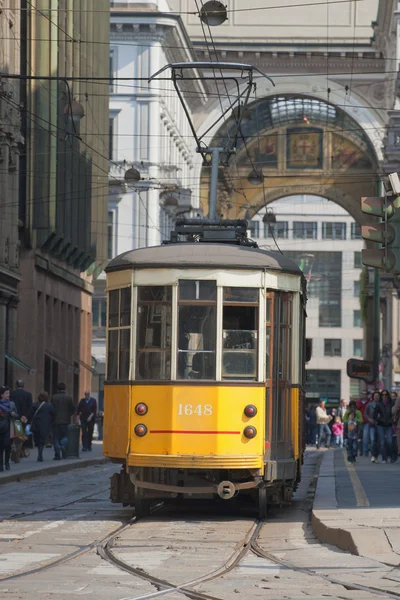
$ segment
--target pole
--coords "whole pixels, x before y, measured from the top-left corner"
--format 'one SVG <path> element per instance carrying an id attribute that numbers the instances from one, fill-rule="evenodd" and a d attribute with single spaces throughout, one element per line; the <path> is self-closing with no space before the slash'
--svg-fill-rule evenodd
<path id="1" fill-rule="evenodd" d="M 373 361 L 375 381 L 375 386 L 378 387 L 379 381 L 380 343 L 380 268 L 374 268 L 374 283 L 373 306 Z"/>
<path id="2" fill-rule="evenodd" d="M 219 155 L 223 148 L 209 148 L 206 150 L 212 154 L 211 173 L 210 187 L 209 198 L 209 218 L 212 222 L 216 220 L 217 194 L 218 175 L 219 159 Z"/>

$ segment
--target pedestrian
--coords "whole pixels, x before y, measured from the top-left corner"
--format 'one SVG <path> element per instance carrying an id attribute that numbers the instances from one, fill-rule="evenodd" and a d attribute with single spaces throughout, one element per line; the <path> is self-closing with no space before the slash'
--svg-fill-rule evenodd
<path id="1" fill-rule="evenodd" d="M 18 418 L 17 410 L 14 402 L 10 400 L 10 389 L 3 385 L 0 389 L 0 471 L 4 471 L 4 461 L 6 470 L 10 470 L 11 439 L 12 420 Z"/>
<path id="2" fill-rule="evenodd" d="M 80 400 L 78 407 L 77 413 L 80 419 L 82 431 L 82 451 L 92 451 L 92 444 L 93 432 L 97 410 L 97 403 L 95 399 L 90 396 L 90 391 L 86 390 L 84 393 L 84 398 Z"/>
<path id="3" fill-rule="evenodd" d="M 368 404 L 365 411 L 364 416 L 366 420 L 363 429 L 362 441 L 363 455 L 368 458 L 370 449 L 371 455 L 371 462 L 374 463 L 377 461 L 378 455 L 377 434 L 377 430 L 375 418 L 375 409 L 378 403 L 381 402 L 381 394 L 377 391 L 373 393 L 372 399 Z"/>
<path id="4" fill-rule="evenodd" d="M 43 462 L 43 450 L 47 439 L 52 428 L 55 414 L 54 408 L 50 401 L 49 396 L 47 392 L 42 392 L 38 395 L 37 402 L 32 407 L 30 417 L 31 430 L 34 438 L 35 444 L 38 449 L 38 455 L 37 462 Z"/>
<path id="5" fill-rule="evenodd" d="M 392 438 L 392 425 L 393 421 L 392 414 L 392 402 L 388 391 L 384 390 L 382 393 L 382 398 L 375 408 L 374 415 L 374 419 L 377 424 L 377 429 L 379 449 L 382 464 L 385 464 L 391 456 Z"/>
<path id="6" fill-rule="evenodd" d="M 334 422 L 332 426 L 332 432 L 334 436 L 334 442 L 337 447 L 343 448 L 343 441 L 344 425 L 341 421 L 341 420 L 340 416 L 336 416 Z"/>
<path id="7" fill-rule="evenodd" d="M 21 423 L 25 426 L 28 422 L 28 421 L 32 406 L 32 394 L 24 389 L 24 381 L 20 379 L 16 381 L 16 389 L 11 392 L 10 398 L 15 404 Z M 23 447 L 28 444 L 19 438 L 14 438 L 15 452 L 15 462 L 20 463 L 20 458 L 24 456 Z"/>
<path id="8" fill-rule="evenodd" d="M 395 425 L 397 434 L 397 456 L 400 456 L 400 437 L 399 433 L 400 425 L 400 396 L 397 396 L 396 392 L 392 392 L 392 402 L 394 399 L 394 404 L 392 408 L 392 414 L 393 424 Z M 394 393 L 395 394 L 395 398 L 393 398 Z"/>
<path id="9" fill-rule="evenodd" d="M 316 414 L 316 407 L 317 406 L 313 405 L 310 408 L 309 413 L 310 419 L 309 423 L 310 435 L 309 444 L 313 445 L 317 443 L 318 428 Z"/>
<path id="10" fill-rule="evenodd" d="M 316 414 L 318 429 L 318 435 L 316 447 L 319 449 L 321 442 L 323 436 L 325 435 L 325 444 L 326 448 L 330 448 L 331 436 L 331 431 L 329 425 L 328 425 L 333 418 L 329 415 L 328 416 L 325 406 L 325 401 L 321 400 L 318 407 L 316 409 Z"/>
<path id="11" fill-rule="evenodd" d="M 343 419 L 345 425 L 347 421 L 351 412 L 354 412 L 357 423 L 360 425 L 363 423 L 363 418 L 361 412 L 356 407 L 356 401 L 352 400 L 350 402 Z"/>
<path id="12" fill-rule="evenodd" d="M 362 393 L 361 397 L 356 403 L 356 407 L 360 412 L 362 416 L 362 423 L 360 424 L 359 433 L 360 438 L 363 439 L 363 435 L 364 429 L 365 426 L 368 422 L 365 416 L 365 411 L 368 405 L 369 401 L 368 394 L 366 390 L 365 389 Z M 362 454 L 363 447 L 362 447 L 360 443 L 360 453 Z"/>
<path id="13" fill-rule="evenodd" d="M 62 383 L 57 384 L 57 392 L 52 396 L 51 403 L 54 408 L 53 439 L 55 455 L 53 460 L 60 460 L 61 456 L 66 459 L 68 436 L 68 426 L 71 422 L 71 418 L 75 411 L 75 406 L 71 397 L 66 392 L 66 385 Z"/>
<path id="14" fill-rule="evenodd" d="M 338 415 L 341 419 L 342 423 L 347 409 L 347 404 L 346 400 L 342 399 L 340 400 L 340 404 L 338 408 Z"/>
<path id="15" fill-rule="evenodd" d="M 345 430 L 347 449 L 347 454 L 348 462 L 352 463 L 356 461 L 357 454 L 358 450 L 358 443 L 360 440 L 359 435 L 360 423 L 356 419 L 356 415 L 354 411 L 351 411 L 348 416 L 348 419 L 345 425 Z"/>

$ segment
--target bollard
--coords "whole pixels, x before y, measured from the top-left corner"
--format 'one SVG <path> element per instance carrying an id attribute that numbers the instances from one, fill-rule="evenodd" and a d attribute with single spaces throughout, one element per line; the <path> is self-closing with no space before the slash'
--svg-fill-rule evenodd
<path id="1" fill-rule="evenodd" d="M 70 424 L 68 427 L 68 437 L 67 450 L 67 454 L 66 458 L 79 458 L 80 431 L 80 425 Z"/>
<path id="2" fill-rule="evenodd" d="M 100 416 L 97 418 L 98 434 L 98 441 L 103 441 L 103 418 L 104 417 Z"/>

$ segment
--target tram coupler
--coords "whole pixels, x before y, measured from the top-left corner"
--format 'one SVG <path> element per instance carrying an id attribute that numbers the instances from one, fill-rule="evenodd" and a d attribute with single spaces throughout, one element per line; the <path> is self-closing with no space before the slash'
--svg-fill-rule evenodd
<path id="1" fill-rule="evenodd" d="M 236 491 L 235 485 L 232 482 L 228 481 L 223 481 L 219 483 L 217 490 L 219 497 L 225 500 L 229 500 L 230 499 L 235 495 Z"/>

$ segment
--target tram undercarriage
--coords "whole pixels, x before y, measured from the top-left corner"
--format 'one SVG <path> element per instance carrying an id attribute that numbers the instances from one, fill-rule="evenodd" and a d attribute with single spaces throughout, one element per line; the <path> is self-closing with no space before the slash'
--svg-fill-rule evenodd
<path id="1" fill-rule="evenodd" d="M 296 463 L 292 461 L 285 461 L 281 466 L 287 477 L 291 474 L 291 479 L 270 480 L 266 479 L 267 473 L 277 473 L 276 461 L 271 461 L 276 464 L 268 464 L 264 475 L 261 469 L 238 470 L 224 469 L 211 470 L 189 469 L 137 468 L 130 468 L 128 473 L 123 466 L 120 473 L 116 473 L 111 477 L 110 494 L 111 501 L 126 506 L 135 506 L 137 511 L 143 513 L 147 511 L 152 501 L 182 498 L 200 498 L 207 499 L 219 497 L 224 500 L 229 500 L 239 495 L 251 497 L 256 505 L 258 502 L 259 517 L 266 517 L 267 506 L 280 505 L 290 502 L 296 485 Z"/>

